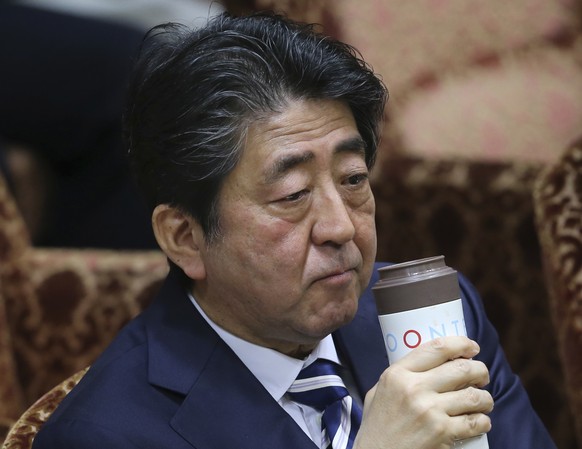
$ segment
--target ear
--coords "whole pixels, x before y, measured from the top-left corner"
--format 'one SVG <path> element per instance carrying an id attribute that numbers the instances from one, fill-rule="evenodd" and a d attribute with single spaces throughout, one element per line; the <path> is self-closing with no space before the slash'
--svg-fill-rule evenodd
<path id="1" fill-rule="evenodd" d="M 158 243 L 163 251 L 169 258 L 173 262 L 181 268 L 188 277 L 194 280 L 200 280 L 206 277 L 205 268 L 200 249 L 205 242 L 203 230 L 199 224 L 195 219 L 176 208 L 165 204 L 160 204 L 154 210 L 152 216 L 152 223 L 155 236 Z"/>

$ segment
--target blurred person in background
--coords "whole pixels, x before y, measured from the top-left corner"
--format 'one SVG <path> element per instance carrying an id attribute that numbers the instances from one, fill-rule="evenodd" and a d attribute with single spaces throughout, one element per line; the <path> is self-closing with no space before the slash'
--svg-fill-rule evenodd
<path id="1" fill-rule="evenodd" d="M 41 246 L 145 249 L 156 247 L 147 211 L 135 187 L 129 171 L 126 151 L 122 142 L 121 117 L 130 68 L 145 32 L 151 25 L 168 20 L 179 20 L 192 24 L 222 10 L 220 4 L 206 1 L 103 1 L 30 0 L 0 3 L 0 62 L 0 169 L 14 193 L 35 244 Z"/>

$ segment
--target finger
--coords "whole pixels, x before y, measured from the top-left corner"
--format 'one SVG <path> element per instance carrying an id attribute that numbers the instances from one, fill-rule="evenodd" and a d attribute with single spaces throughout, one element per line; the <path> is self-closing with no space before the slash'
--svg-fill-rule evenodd
<path id="1" fill-rule="evenodd" d="M 471 358 L 478 354 L 480 349 L 477 343 L 466 337 L 458 336 L 452 336 L 450 337 L 440 337 L 423 344 L 406 355 L 398 362 L 403 368 L 416 372 L 423 372 L 434 368 L 450 360 L 461 358 Z"/>
<path id="2" fill-rule="evenodd" d="M 441 402 L 443 409 L 449 416 L 458 416 L 466 414 L 472 414 L 479 413 L 488 414 L 493 410 L 494 402 L 492 396 L 488 391 L 479 389 L 474 387 L 468 387 L 461 390 L 442 393 L 439 397 L 439 402 Z"/>
<path id="3" fill-rule="evenodd" d="M 489 382 L 489 372 L 485 364 L 480 361 L 461 358 L 448 361 L 428 372 L 425 380 L 434 391 L 441 392 L 453 391 L 462 389 L 468 386 L 485 387 Z"/>
<path id="4" fill-rule="evenodd" d="M 451 417 L 448 423 L 449 436 L 451 434 L 450 442 L 451 446 L 456 441 L 474 437 L 489 432 L 491 429 L 491 420 L 486 414 L 480 413 L 474 413 Z"/>

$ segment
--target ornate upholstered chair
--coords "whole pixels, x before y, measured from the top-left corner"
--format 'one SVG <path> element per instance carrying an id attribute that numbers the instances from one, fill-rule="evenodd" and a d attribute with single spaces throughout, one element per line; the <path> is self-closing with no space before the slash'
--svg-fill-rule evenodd
<path id="1" fill-rule="evenodd" d="M 552 316 L 557 334 L 558 351 L 564 370 L 569 403 L 573 413 L 577 430 L 578 443 L 582 446 L 582 138 L 571 146 L 557 163 L 549 167 L 541 173 L 535 185 L 534 198 L 538 232 L 542 250 L 546 280 L 549 289 Z"/>
<path id="2" fill-rule="evenodd" d="M 376 199 L 376 222 L 378 233 L 378 259 L 397 262 L 444 253 L 449 265 L 456 268 L 468 277 L 480 293 L 489 317 L 497 329 L 508 360 L 526 388 L 535 409 L 551 433 L 558 447 L 566 449 L 577 449 L 560 359 L 555 351 L 556 337 L 549 310 L 548 294 L 541 264 L 541 257 L 534 220 L 532 189 L 543 165 L 516 161 L 496 164 L 462 160 L 436 161 L 414 158 L 393 157 L 382 160 L 377 166 L 384 178 L 373 179 L 373 187 Z"/>
<path id="3" fill-rule="evenodd" d="M 16 367 L 12 350 L 12 341 L 8 327 L 8 322 L 0 286 L 0 387 L 0 441 L 7 432 L 10 426 L 19 415 L 23 406 L 22 394 L 16 373 Z"/>
<path id="4" fill-rule="evenodd" d="M 82 378 L 88 369 L 86 368 L 77 372 L 43 395 L 31 406 L 22 415 L 11 428 L 3 444 L 2 449 L 30 449 L 34 438 L 39 430 L 62 400 Z"/>
<path id="5" fill-rule="evenodd" d="M 159 287 L 168 270 L 167 260 L 161 251 L 120 251 L 108 250 L 39 248 L 32 245 L 24 221 L 3 179 L 0 176 L 0 443 L 4 438 L 7 428 L 34 402 L 53 387 L 91 363 L 113 338 L 120 328 L 145 307 Z"/>

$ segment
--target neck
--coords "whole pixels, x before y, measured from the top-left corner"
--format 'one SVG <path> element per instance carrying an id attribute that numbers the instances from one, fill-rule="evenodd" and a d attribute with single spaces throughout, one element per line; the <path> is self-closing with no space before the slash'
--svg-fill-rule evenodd
<path id="1" fill-rule="evenodd" d="M 202 295 L 193 288 L 191 294 L 200 309 L 212 323 L 235 336 L 250 343 L 277 351 L 290 357 L 302 360 L 309 355 L 318 344 L 320 340 L 309 341 L 301 343 L 300 342 L 287 340 L 276 338 L 261 338 L 255 333 L 250 332 L 244 327 L 237 324 L 236 320 L 228 320 L 229 313 L 221 313 L 221 311 L 209 306 L 203 299 L 205 295 Z"/>

